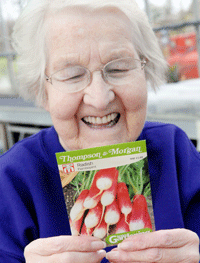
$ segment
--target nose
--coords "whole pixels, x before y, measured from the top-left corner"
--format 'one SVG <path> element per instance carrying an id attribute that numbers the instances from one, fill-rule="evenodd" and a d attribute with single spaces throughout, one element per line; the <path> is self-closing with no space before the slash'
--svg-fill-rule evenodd
<path id="1" fill-rule="evenodd" d="M 113 90 L 112 91 L 112 86 L 105 82 L 102 76 L 100 71 L 93 72 L 93 77 L 91 82 L 84 90 L 84 95 L 83 99 L 84 103 L 94 107 L 98 109 L 103 110 L 107 107 L 109 103 L 113 101 L 115 97 L 115 94 Z"/>

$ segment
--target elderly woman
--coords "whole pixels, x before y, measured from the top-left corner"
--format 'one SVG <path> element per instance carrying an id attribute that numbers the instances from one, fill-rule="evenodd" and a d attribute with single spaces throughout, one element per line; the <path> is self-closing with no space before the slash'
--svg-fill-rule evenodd
<path id="1" fill-rule="evenodd" d="M 145 122 L 147 105 L 147 81 L 154 87 L 158 86 L 164 78 L 166 66 L 155 37 L 146 17 L 133 0 L 32 0 L 28 4 L 14 28 L 14 43 L 19 56 L 19 67 L 21 94 L 26 98 L 32 99 L 50 113 L 54 127 L 43 130 L 37 134 L 18 143 L 1 158 L 0 173 L 0 262 L 71 262 L 119 262 L 199 262 L 200 208 L 200 156 L 183 131 L 173 125 Z M 150 176 L 156 228 L 155 232 L 129 237 L 116 247 L 104 250 L 104 242 L 92 236 L 71 236 L 65 203 L 54 153 L 59 152 L 145 139 L 147 143 Z"/>

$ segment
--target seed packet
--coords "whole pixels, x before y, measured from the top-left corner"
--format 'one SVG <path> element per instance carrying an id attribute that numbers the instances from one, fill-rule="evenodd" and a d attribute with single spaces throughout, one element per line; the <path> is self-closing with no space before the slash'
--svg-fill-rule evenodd
<path id="1" fill-rule="evenodd" d="M 66 152 L 56 153 L 57 162 L 64 194 L 72 235 L 92 235 L 105 241 L 108 246 L 118 244 L 131 235 L 147 232 L 155 230 L 151 193 L 150 178 L 149 180 L 147 153 L 145 140 L 119 144 Z"/>

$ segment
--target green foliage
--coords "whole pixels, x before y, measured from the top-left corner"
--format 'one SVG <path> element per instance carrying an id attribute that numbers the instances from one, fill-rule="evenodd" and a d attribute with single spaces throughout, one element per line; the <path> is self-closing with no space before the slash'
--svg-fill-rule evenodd
<path id="1" fill-rule="evenodd" d="M 119 177 L 118 181 L 126 183 L 127 186 L 129 191 L 130 198 L 132 199 L 135 194 L 142 194 L 146 197 L 150 195 L 151 193 L 150 182 L 148 170 L 148 163 L 147 158 L 144 158 L 144 159 L 129 165 L 118 167 L 119 173 Z"/>
<path id="2" fill-rule="evenodd" d="M 7 68 L 7 58 L 5 57 L 0 57 L 0 78 L 4 76 L 8 75 Z M 14 72 L 17 73 L 17 59 L 14 59 L 13 62 Z"/>
<path id="3" fill-rule="evenodd" d="M 74 186 L 76 193 L 76 195 L 78 195 L 80 194 L 82 190 L 86 189 L 90 189 L 94 176 L 95 175 L 97 171 L 95 170 L 91 171 L 89 171 L 79 172 L 75 177 L 70 184 Z"/>

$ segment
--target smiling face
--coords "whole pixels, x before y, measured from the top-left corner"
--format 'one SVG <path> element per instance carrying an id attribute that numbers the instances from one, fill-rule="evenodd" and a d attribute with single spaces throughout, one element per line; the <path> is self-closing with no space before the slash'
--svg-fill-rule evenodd
<path id="1" fill-rule="evenodd" d="M 47 43 L 49 57 L 46 72 L 48 76 L 66 67 L 67 64 L 77 65 L 85 67 L 93 72 L 91 83 L 83 90 L 73 93 L 66 93 L 59 90 L 55 83 L 51 84 L 46 81 L 47 102 L 45 107 L 50 113 L 53 124 L 58 134 L 62 146 L 66 149 L 74 150 L 132 141 L 137 139 L 143 127 L 146 116 L 147 94 L 146 82 L 144 72 L 140 67 L 134 71 L 134 77 L 132 82 L 125 85 L 111 85 L 105 82 L 99 71 L 109 62 L 116 59 L 128 57 L 138 58 L 132 42 L 131 27 L 129 20 L 119 11 L 115 9 L 111 12 L 105 10 L 89 12 L 87 9 L 72 10 L 67 9 L 67 16 L 64 10 L 58 14 L 50 17 L 47 24 L 48 28 Z"/>

